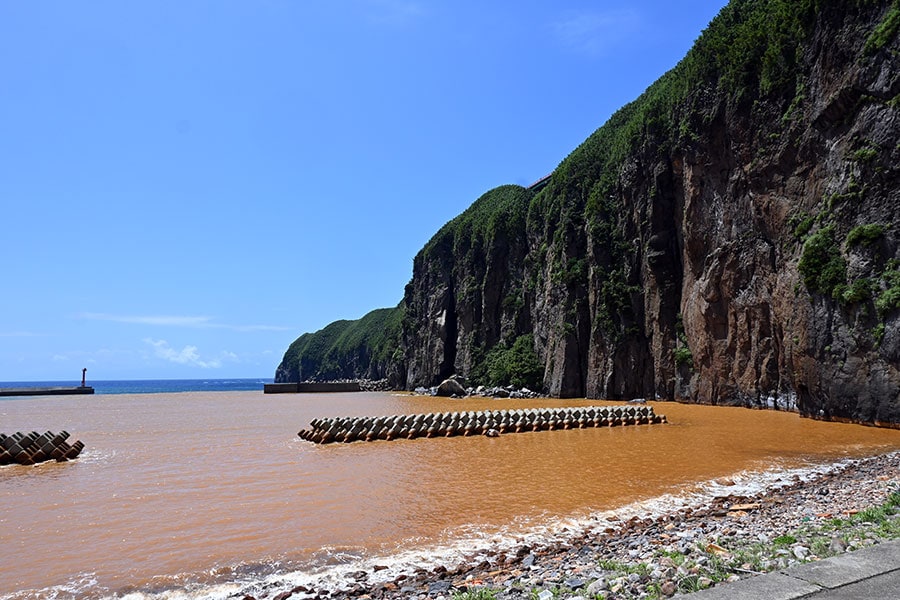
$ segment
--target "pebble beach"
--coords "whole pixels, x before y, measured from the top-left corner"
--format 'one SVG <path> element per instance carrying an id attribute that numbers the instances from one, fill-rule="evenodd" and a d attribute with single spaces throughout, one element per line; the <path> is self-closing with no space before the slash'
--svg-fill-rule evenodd
<path id="1" fill-rule="evenodd" d="M 244 600 L 328 598 L 352 599 L 485 600 L 527 599 L 546 600 L 590 598 L 603 600 L 675 597 L 797 564 L 821 559 L 900 537 L 900 451 L 820 466 L 810 474 L 769 481 L 752 494 L 742 493 L 746 486 L 727 480 L 715 481 L 717 493 L 699 503 L 687 503 L 651 516 L 609 514 L 582 529 L 565 528 L 560 538 L 544 541 L 523 538 L 519 545 L 474 553 L 452 564 L 436 564 L 399 574 L 385 565 L 373 564 L 369 569 L 346 573 L 340 581 L 260 590 L 257 595 L 243 595 Z"/>

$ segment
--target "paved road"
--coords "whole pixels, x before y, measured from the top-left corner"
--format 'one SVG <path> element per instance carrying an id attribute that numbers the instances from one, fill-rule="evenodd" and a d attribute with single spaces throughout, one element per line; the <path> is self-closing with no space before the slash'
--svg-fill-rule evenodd
<path id="1" fill-rule="evenodd" d="M 692 600 L 791 600 L 812 598 L 818 600 L 900 600 L 900 540 L 881 544 L 821 561 L 813 562 L 729 584 L 722 585 L 690 595 Z"/>

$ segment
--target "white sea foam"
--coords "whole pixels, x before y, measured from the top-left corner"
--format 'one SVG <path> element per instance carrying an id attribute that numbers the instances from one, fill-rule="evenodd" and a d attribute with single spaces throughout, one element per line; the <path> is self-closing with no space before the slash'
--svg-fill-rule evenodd
<path id="1" fill-rule="evenodd" d="M 853 458 L 830 463 L 812 463 L 799 467 L 787 468 L 780 466 L 741 471 L 726 477 L 691 484 L 681 492 L 645 499 L 612 509 L 593 512 L 584 516 L 520 519 L 503 528 L 487 529 L 474 525 L 445 533 L 443 542 L 417 547 L 414 540 L 407 541 L 406 547 L 385 556 L 363 557 L 347 549 L 324 548 L 318 564 L 268 575 L 242 576 L 232 581 L 207 585 L 192 585 L 153 593 L 135 592 L 115 597 L 130 600 L 223 600 L 247 594 L 260 598 L 265 598 L 301 585 L 311 589 L 346 589 L 350 573 L 364 571 L 370 574 L 368 581 L 373 584 L 394 580 L 401 575 L 409 575 L 419 569 L 432 569 L 440 565 L 451 567 L 464 563 L 475 563 L 491 559 L 495 553 L 512 551 L 524 545 L 536 548 L 565 543 L 586 531 L 600 536 L 610 525 L 610 519 L 623 522 L 633 517 L 654 518 L 690 507 L 704 506 L 718 497 L 729 495 L 747 496 L 778 489 L 797 482 L 809 481 L 825 473 L 839 471 L 859 462 Z"/>
<path id="2" fill-rule="evenodd" d="M 97 594 L 98 581 L 94 573 L 82 573 L 75 577 L 68 583 L 37 590 L 24 590 L 5 595 L 0 595 L 0 600 L 64 600 L 83 597 Z"/>

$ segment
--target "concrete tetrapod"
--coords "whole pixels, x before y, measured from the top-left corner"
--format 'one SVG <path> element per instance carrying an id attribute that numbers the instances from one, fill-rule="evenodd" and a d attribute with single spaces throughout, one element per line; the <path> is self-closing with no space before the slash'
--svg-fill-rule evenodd
<path id="1" fill-rule="evenodd" d="M 61 462 L 76 458 L 85 446 L 79 440 L 70 445 L 66 440 L 69 436 L 69 432 L 63 431 L 56 433 L 48 431 L 41 434 L 34 432 L 17 432 L 11 435 L 0 433 L 0 465 L 18 464 L 23 465 L 32 465 L 50 460 Z"/>
<path id="2" fill-rule="evenodd" d="M 507 433 L 517 433 L 533 431 L 581 429 L 591 427 L 621 426 L 666 423 L 665 416 L 656 415 L 652 407 L 645 406 L 625 406 L 577 407 L 550 409 L 525 409 L 493 411 L 416 414 L 375 417 L 350 417 L 315 419 L 310 422 L 310 428 L 301 430 L 298 435 L 301 439 L 319 444 L 343 442 L 386 440 L 481 435 L 495 436 Z M 41 442 L 37 452 L 53 457 L 54 450 L 44 447 L 51 446 L 55 437 L 49 432 L 44 436 L 22 437 L 22 439 L 0 438 L 0 462 L 5 453 L 14 454 L 9 448 L 18 450 L 22 442 Z"/>

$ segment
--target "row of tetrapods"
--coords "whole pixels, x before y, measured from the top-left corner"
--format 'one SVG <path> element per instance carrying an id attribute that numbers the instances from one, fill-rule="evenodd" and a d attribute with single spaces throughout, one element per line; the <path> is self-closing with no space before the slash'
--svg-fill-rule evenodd
<path id="1" fill-rule="evenodd" d="M 77 441 L 70 445 L 66 440 L 69 436 L 69 432 L 63 431 L 56 433 L 49 431 L 42 434 L 33 431 L 27 433 L 17 432 L 9 436 L 0 432 L 0 465 L 16 464 L 25 465 L 30 465 L 51 460 L 63 462 L 77 457 L 84 447 L 83 442 Z"/>
<path id="2" fill-rule="evenodd" d="M 345 417 L 312 419 L 309 429 L 301 430 L 298 434 L 301 439 L 320 444 L 343 442 L 386 440 L 479 435 L 495 436 L 504 433 L 659 423 L 667 421 L 664 416 L 656 415 L 650 405 L 627 406 L 546 408 L 397 415 L 377 417 Z"/>

